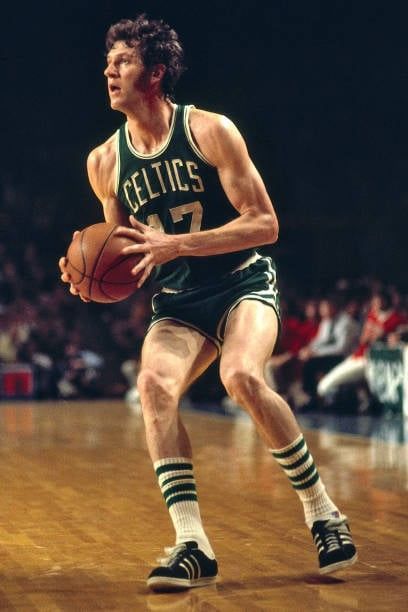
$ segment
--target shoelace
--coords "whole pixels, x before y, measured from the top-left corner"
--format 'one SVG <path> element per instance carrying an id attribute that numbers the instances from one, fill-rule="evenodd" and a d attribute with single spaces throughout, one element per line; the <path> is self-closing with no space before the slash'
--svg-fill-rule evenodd
<path id="1" fill-rule="evenodd" d="M 186 547 L 184 543 L 171 547 L 165 547 L 164 552 L 166 556 L 160 557 L 156 561 L 162 566 L 168 566 L 172 564 L 177 558 L 180 554 L 186 550 Z"/>
<path id="2" fill-rule="evenodd" d="M 325 528 L 327 532 L 323 534 L 322 538 L 326 547 L 328 552 L 335 550 L 341 547 L 340 537 L 340 533 L 348 534 L 348 530 L 346 526 L 343 521 L 330 520 L 326 523 Z"/>

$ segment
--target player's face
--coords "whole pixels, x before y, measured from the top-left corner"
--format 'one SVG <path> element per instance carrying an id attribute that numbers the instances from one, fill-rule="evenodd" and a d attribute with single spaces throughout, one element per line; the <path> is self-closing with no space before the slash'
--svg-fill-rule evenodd
<path id="1" fill-rule="evenodd" d="M 141 96 L 147 92 L 149 88 L 149 73 L 143 64 L 136 48 L 127 46 L 123 41 L 117 41 L 107 55 L 107 66 L 104 73 L 107 79 L 108 90 L 111 106 L 114 110 L 118 110 L 125 113 L 133 110 L 141 100 Z"/>

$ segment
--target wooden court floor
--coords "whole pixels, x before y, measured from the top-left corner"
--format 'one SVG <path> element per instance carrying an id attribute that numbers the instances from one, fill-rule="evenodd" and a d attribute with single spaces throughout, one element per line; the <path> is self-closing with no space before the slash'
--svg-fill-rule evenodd
<path id="1" fill-rule="evenodd" d="M 121 402 L 0 403 L 0 469 L 2 493 L 0 507 L 0 610 L 81 611 L 103 610 L 236 611 L 400 611 L 408 608 L 408 444 L 330 433 L 326 430 L 305 432 L 328 490 L 349 518 L 361 559 L 353 568 L 329 577 L 319 577 L 315 552 L 296 495 L 259 440 L 249 420 L 185 411 L 183 416 L 194 443 L 196 472 L 204 521 L 219 561 L 221 577 L 215 586 L 170 594 L 150 594 L 145 585 L 145 577 L 164 546 L 173 545 L 173 534 L 146 450 L 141 418 Z"/>

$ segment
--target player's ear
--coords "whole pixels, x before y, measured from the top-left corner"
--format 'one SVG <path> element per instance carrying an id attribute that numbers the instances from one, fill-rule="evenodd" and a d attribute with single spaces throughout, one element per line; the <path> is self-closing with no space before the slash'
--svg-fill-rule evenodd
<path id="1" fill-rule="evenodd" d="M 156 83 L 161 81 L 163 77 L 166 70 L 166 68 L 164 64 L 157 64 L 152 68 L 151 73 L 151 77 L 152 83 Z"/>

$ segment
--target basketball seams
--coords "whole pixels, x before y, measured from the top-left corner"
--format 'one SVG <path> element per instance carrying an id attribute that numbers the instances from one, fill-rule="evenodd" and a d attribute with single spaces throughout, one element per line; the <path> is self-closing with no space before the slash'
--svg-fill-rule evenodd
<path id="1" fill-rule="evenodd" d="M 72 269 L 80 275 L 80 279 L 74 283 L 75 287 L 79 287 L 83 283 L 85 279 L 90 279 L 86 273 L 86 260 L 82 245 L 83 237 L 83 232 L 81 232 L 77 239 L 79 242 L 79 251 L 82 262 L 81 269 L 74 265 L 70 257 L 68 252 L 68 263 L 71 269 Z"/>
<path id="2" fill-rule="evenodd" d="M 135 286 L 137 279 L 135 276 L 131 281 L 123 281 L 105 280 L 107 275 L 114 270 L 123 263 L 132 258 L 133 256 L 129 255 L 125 255 L 119 260 L 113 263 L 110 267 L 105 270 L 103 275 L 98 279 L 96 279 L 98 284 L 98 288 L 101 293 L 108 298 L 115 301 L 114 296 L 109 295 L 106 285 L 110 285 L 113 288 L 117 286 L 125 286 L 129 285 L 133 287 Z"/>
<path id="3" fill-rule="evenodd" d="M 137 281 L 137 277 L 134 277 L 134 281 L 130 281 L 118 282 L 107 280 L 106 282 L 105 280 L 106 275 L 113 271 L 116 267 L 120 266 L 123 263 L 130 259 L 134 258 L 134 256 L 132 255 L 124 255 L 121 259 L 113 263 L 110 267 L 105 270 L 102 276 L 98 279 L 97 279 L 99 283 L 104 282 L 105 282 L 112 284 L 130 284 Z M 136 265 L 136 261 L 135 264 L 133 265 Z"/>
<path id="4" fill-rule="evenodd" d="M 72 276 L 75 287 L 80 291 L 81 295 L 88 297 L 91 301 L 102 302 L 116 302 L 127 298 L 136 290 L 137 277 L 133 276 L 131 272 L 133 267 L 140 261 L 140 255 L 127 255 L 120 252 L 130 242 L 114 234 L 119 225 L 106 222 L 92 225 L 82 229 L 76 239 L 72 240 L 67 253 L 68 265 L 72 272 Z"/>
<path id="5" fill-rule="evenodd" d="M 96 270 L 101 259 L 105 249 L 113 233 L 118 226 L 116 224 L 106 237 L 99 251 L 98 255 L 95 259 L 90 279 L 89 294 L 91 300 L 92 298 L 92 289 L 95 278 L 94 278 Z M 84 230 L 84 235 L 87 230 Z"/>
<path id="6" fill-rule="evenodd" d="M 136 282 L 137 278 L 135 277 L 136 280 L 125 281 L 105 280 L 104 276 L 99 279 L 94 279 L 97 283 L 102 282 L 109 285 L 118 286 L 128 285 L 132 284 L 132 285 Z M 74 264 L 70 263 L 70 267 L 76 272 L 82 275 L 82 279 L 74 284 L 77 285 L 81 284 L 85 279 L 89 280 L 93 277 L 87 274 L 84 274 L 82 270 L 78 269 Z M 113 270 L 114 268 L 116 266 L 113 266 Z"/>
<path id="7" fill-rule="evenodd" d="M 83 276 L 87 276 L 86 271 L 87 273 L 86 266 L 86 259 L 84 251 L 83 243 L 84 237 L 84 232 L 81 232 L 80 237 L 80 251 L 82 259 L 82 265 L 83 273 L 82 271 Z"/>

